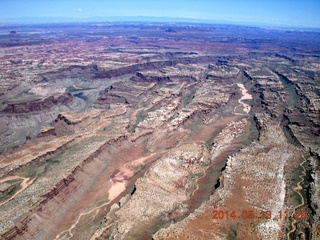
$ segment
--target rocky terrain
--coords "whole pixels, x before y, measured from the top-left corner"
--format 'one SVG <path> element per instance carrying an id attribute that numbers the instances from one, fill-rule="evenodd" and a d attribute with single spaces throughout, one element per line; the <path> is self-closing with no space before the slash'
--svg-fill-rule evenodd
<path id="1" fill-rule="evenodd" d="M 320 239 L 320 233 L 320 83 L 320 52 L 319 48 L 320 34 L 316 32 L 288 31 L 236 26 L 184 24 L 171 24 L 170 29 L 164 24 L 96 24 L 0 26 L 0 239 L 250 239 Z"/>

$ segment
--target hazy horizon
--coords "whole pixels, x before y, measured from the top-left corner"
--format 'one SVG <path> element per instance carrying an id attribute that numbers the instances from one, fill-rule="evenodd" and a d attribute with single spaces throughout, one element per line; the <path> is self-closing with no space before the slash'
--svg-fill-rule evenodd
<path id="1" fill-rule="evenodd" d="M 200 1 L 188 0 L 165 0 L 157 2 L 153 1 L 138 0 L 136 1 L 124 0 L 120 2 L 96 0 L 68 0 L 70 1 L 56 0 L 39 1 L 31 0 L 20 1 L 18 0 L 2 0 L 0 3 L 0 23 L 15 22 L 27 23 L 31 21 L 42 22 L 47 22 L 54 21 L 58 22 L 75 21 L 87 21 L 91 19 L 105 20 L 122 19 L 144 20 L 148 18 L 161 19 L 165 21 L 169 19 L 198 22 L 209 23 L 233 23 L 238 24 L 245 23 L 253 25 L 283 26 L 288 27 L 320 28 L 320 1 L 314 0 L 303 1 L 299 0 L 285 0 L 281 1 L 271 0 L 267 2 L 263 1 L 243 0 L 244 1 L 227 0 L 223 1 L 205 0 Z"/>

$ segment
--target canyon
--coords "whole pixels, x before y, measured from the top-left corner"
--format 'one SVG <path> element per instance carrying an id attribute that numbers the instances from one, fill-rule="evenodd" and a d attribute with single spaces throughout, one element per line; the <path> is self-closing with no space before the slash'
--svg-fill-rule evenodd
<path id="1" fill-rule="evenodd" d="M 320 239 L 320 65 L 319 32 L 271 29 L 228 25 L 140 23 L 105 23 L 10 25 L 0 25 L 0 239 L 140 239 Z M 224 213 L 214 218 L 214 212 Z M 304 216 L 297 216 L 297 211 L 303 212 Z"/>

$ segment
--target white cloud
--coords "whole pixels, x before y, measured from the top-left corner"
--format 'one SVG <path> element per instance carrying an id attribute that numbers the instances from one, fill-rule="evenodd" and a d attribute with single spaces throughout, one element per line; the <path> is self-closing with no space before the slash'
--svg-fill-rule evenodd
<path id="1" fill-rule="evenodd" d="M 81 12 L 83 10 L 80 8 L 76 9 Z"/>

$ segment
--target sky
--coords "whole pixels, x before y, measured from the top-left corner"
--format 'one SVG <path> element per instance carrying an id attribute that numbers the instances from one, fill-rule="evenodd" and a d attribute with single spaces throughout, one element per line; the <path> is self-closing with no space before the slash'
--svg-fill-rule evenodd
<path id="1" fill-rule="evenodd" d="M 0 19 L 21 18 L 76 18 L 83 19 L 97 17 L 147 17 L 196 19 L 208 21 L 219 21 L 240 23 L 242 22 L 258 24 L 277 25 L 320 28 L 320 0 L 0 0 Z"/>

